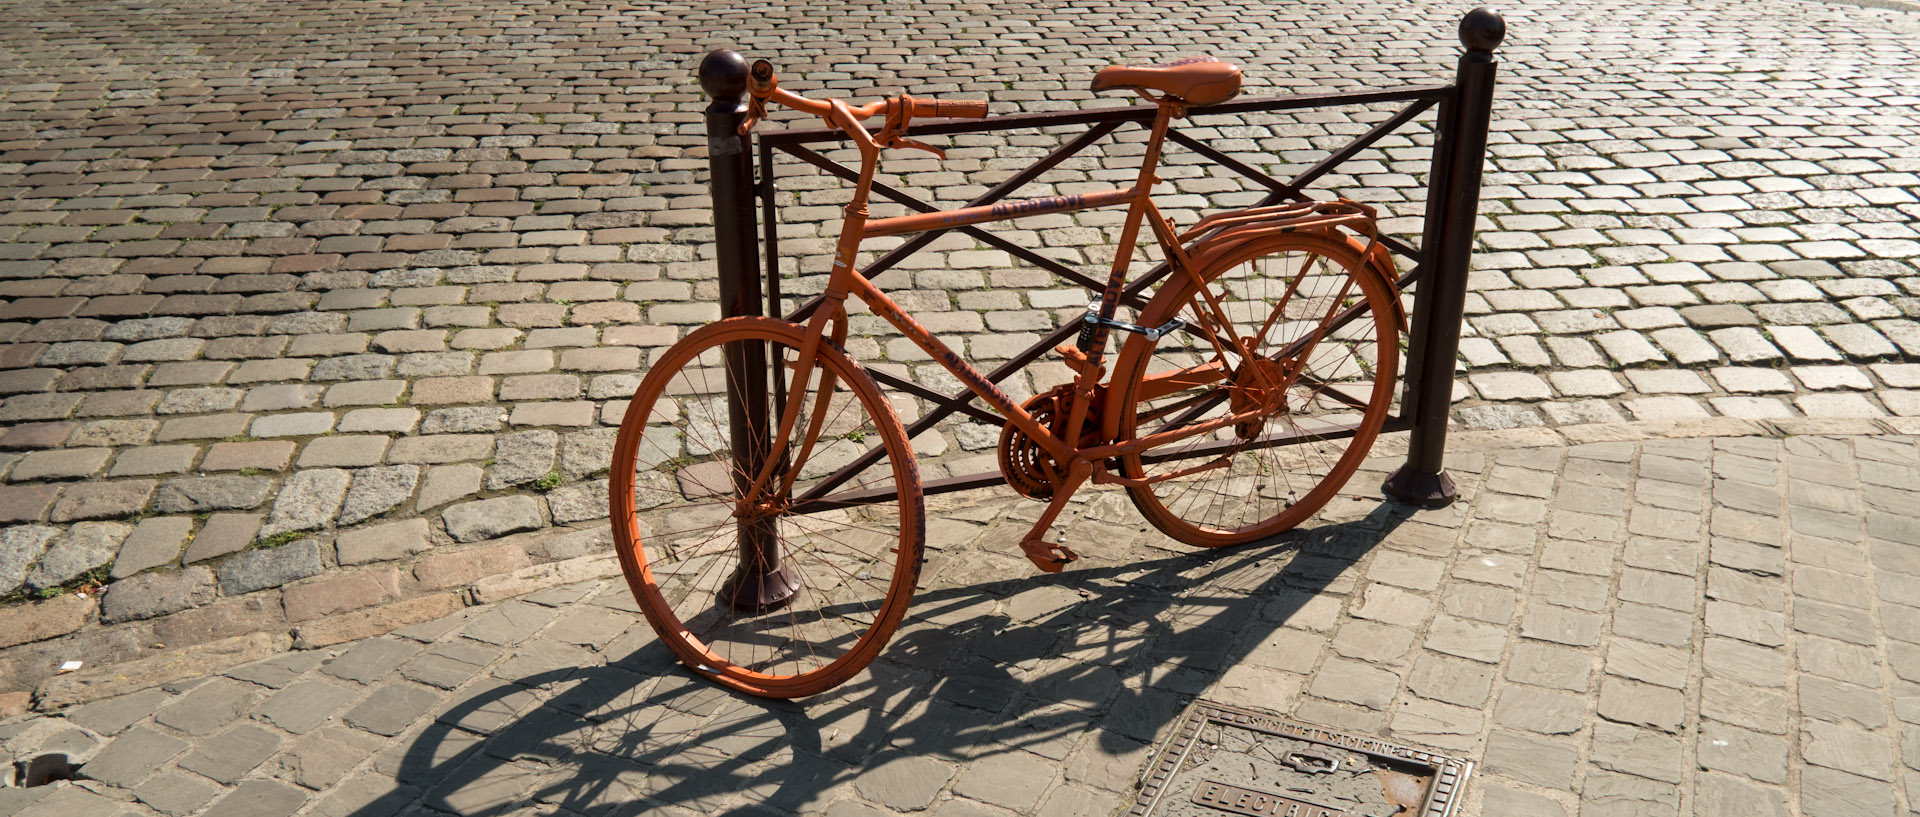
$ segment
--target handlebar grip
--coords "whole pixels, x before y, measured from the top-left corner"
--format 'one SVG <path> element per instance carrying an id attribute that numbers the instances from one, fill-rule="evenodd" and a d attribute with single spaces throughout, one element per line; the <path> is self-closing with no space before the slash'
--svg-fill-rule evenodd
<path id="1" fill-rule="evenodd" d="M 915 116 L 924 116 L 940 118 L 982 118 L 988 115 L 988 103 L 984 100 L 929 100 L 915 99 Z"/>
<path id="2" fill-rule="evenodd" d="M 774 67 L 768 60 L 762 59 L 752 63 L 749 76 L 749 88 L 756 94 L 764 96 L 768 94 L 777 87 L 777 79 L 774 72 Z"/>

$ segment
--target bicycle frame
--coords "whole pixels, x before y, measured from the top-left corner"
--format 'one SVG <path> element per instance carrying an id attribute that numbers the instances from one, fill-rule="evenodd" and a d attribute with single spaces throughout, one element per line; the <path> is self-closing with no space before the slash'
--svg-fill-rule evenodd
<path id="1" fill-rule="evenodd" d="M 751 501 L 764 489 L 801 410 L 814 350 L 829 323 L 842 318 L 846 296 L 857 297 L 1060 462 L 1082 459 L 1100 460 L 1218 429 L 1247 418 L 1238 415 L 1181 430 L 1172 436 L 1078 449 L 1057 436 L 952 349 L 917 322 L 879 288 L 854 269 L 852 261 L 864 239 L 1128 204 L 1129 208 L 1109 278 L 1100 302 L 1099 315 L 1108 320 L 1115 314 L 1142 222 L 1149 223 L 1169 261 L 1189 275 L 1194 273 L 1176 235 L 1150 199 L 1159 157 L 1169 122 L 1183 111 L 1180 102 L 1162 99 L 1134 187 L 1092 193 L 1057 196 L 873 220 L 868 220 L 867 205 L 880 148 L 842 102 L 834 99 L 829 119 L 852 135 L 863 156 L 861 172 L 843 224 L 825 295 L 827 301 L 809 320 L 805 343 L 773 440 L 775 446 L 747 499 Z M 1067 428 L 1078 428 L 1089 410 L 1108 334 L 1104 328 L 1094 331 L 1084 362 L 1075 366 L 1077 389 Z M 811 448 L 811 434 L 801 445 Z"/>

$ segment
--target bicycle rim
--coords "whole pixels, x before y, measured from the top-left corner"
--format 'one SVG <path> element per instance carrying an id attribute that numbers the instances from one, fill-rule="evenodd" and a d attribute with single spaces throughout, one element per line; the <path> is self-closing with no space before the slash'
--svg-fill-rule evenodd
<path id="1" fill-rule="evenodd" d="M 904 615 L 920 566 L 925 523 L 915 463 L 895 413 L 865 372 L 825 341 L 814 358 L 800 412 L 762 508 L 745 521 L 735 515 L 751 476 L 735 465 L 734 450 L 748 445 L 765 451 L 764 437 L 777 427 L 785 380 L 795 371 L 803 331 L 790 323 L 745 317 L 704 327 L 669 349 L 651 369 L 629 404 L 616 447 L 610 489 L 617 548 L 630 585 L 651 624 L 680 660 L 698 673 L 744 692 L 771 697 L 796 697 L 826 690 L 860 671 L 889 639 Z M 809 513 L 784 505 L 875 445 L 883 455 L 838 490 L 894 491 L 892 501 Z M 734 430 L 726 397 L 730 386 L 758 386 L 771 395 L 765 427 Z M 768 364 L 745 371 L 725 365 L 729 349 L 758 350 Z M 783 570 L 772 571 L 741 543 L 758 535 L 770 543 Z M 753 604 L 755 583 L 766 583 L 787 600 L 767 610 Z M 817 408 L 821 432 L 812 447 L 803 443 Z M 777 487 L 790 475 L 794 487 L 783 493 Z M 830 382 L 825 405 L 815 399 Z"/>
<path id="2" fill-rule="evenodd" d="M 1398 352 L 1390 290 L 1362 267 L 1358 254 L 1347 243 L 1315 234 L 1289 233 L 1255 240 L 1222 257 L 1200 274 L 1236 338 L 1260 338 L 1251 354 L 1217 354 L 1210 335 L 1231 346 L 1213 307 L 1190 279 L 1175 278 L 1176 295 L 1150 304 L 1141 322 L 1158 326 L 1178 315 L 1190 328 L 1137 348 L 1121 366 L 1126 392 L 1122 397 L 1119 439 L 1134 439 L 1213 420 L 1261 405 L 1259 384 L 1292 382 L 1263 418 L 1121 457 L 1122 473 L 1134 479 L 1167 479 L 1128 489 L 1137 507 L 1160 531 L 1194 546 L 1217 547 L 1259 540 L 1298 526 L 1331 499 L 1356 471 L 1392 408 Z M 1344 315 L 1363 303 L 1365 310 L 1330 332 L 1327 315 Z"/>

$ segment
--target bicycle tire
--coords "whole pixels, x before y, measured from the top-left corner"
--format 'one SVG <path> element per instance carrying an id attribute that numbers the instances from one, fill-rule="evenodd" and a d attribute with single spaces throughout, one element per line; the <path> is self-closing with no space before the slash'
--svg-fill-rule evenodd
<path id="1" fill-rule="evenodd" d="M 777 428 L 784 391 L 775 375 L 793 376 L 805 329 L 771 318 L 733 318 L 703 327 L 666 350 L 649 370 L 629 403 L 616 443 L 609 486 L 615 544 L 627 581 L 648 621 L 677 658 L 697 674 L 744 693 L 786 699 L 822 692 L 859 673 L 891 638 L 905 614 L 921 565 L 925 531 L 924 508 L 915 459 L 894 410 L 867 373 L 830 342 L 820 340 L 799 417 L 758 519 L 770 530 L 782 564 L 793 570 L 791 599 L 773 610 L 741 609 L 723 599 L 747 563 L 737 511 L 743 484 L 731 455 L 737 439 L 757 444 L 765 429 L 737 438 L 728 417 L 726 385 L 757 378 L 770 396 L 767 428 Z M 876 437 L 885 455 L 844 490 L 894 490 L 892 501 L 809 514 L 785 504 L 866 449 Z M 728 351 L 756 349 L 765 356 L 765 369 L 741 375 L 724 363 Z M 811 448 L 801 445 L 822 388 L 822 432 Z M 777 483 L 791 472 L 795 478 L 793 490 L 779 493 Z"/>
<path id="2" fill-rule="evenodd" d="M 1127 486 L 1134 504 L 1155 527 L 1181 542 L 1200 547 L 1224 547 L 1267 538 L 1297 526 L 1325 505 L 1357 470 L 1390 412 L 1398 365 L 1398 338 L 1392 290 L 1363 264 L 1359 251 L 1341 236 L 1299 230 L 1255 238 L 1221 252 L 1197 276 L 1217 298 L 1228 321 L 1245 338 L 1264 323 L 1273 324 L 1258 352 L 1269 375 L 1299 354 L 1282 357 L 1289 345 L 1317 335 L 1282 401 L 1260 420 L 1119 457 L 1122 476 L 1137 480 L 1160 477 L 1227 458 L 1228 465 L 1147 485 Z M 1194 372 L 1215 354 L 1207 333 L 1223 334 L 1192 277 L 1177 273 L 1142 311 L 1141 324 L 1160 327 L 1177 315 L 1191 326 L 1153 343 L 1135 336 L 1116 365 L 1116 382 L 1125 384 L 1115 440 L 1123 441 L 1221 417 L 1252 392 L 1247 357 L 1218 366 L 1232 373 L 1163 395 L 1149 393 L 1173 389 L 1165 376 L 1174 371 Z M 1346 312 L 1352 297 L 1355 292 L 1365 299 L 1366 311 L 1334 332 L 1322 332 L 1307 319 L 1328 314 L 1329 300 L 1340 299 L 1337 311 Z M 1272 438 L 1287 434 L 1309 438 L 1298 445 L 1263 445 Z M 1277 260 L 1284 274 L 1274 280 L 1260 264 Z M 1205 246 L 1196 246 L 1192 257 L 1209 256 Z M 1210 401 L 1215 407 L 1187 418 Z"/>

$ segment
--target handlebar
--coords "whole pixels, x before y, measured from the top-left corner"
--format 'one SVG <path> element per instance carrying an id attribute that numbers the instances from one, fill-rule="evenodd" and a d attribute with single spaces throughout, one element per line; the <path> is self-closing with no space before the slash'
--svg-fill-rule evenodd
<path id="1" fill-rule="evenodd" d="M 885 113 L 891 130 L 898 123 L 898 130 L 905 130 L 905 122 L 914 117 L 959 118 L 982 118 L 988 115 L 988 103 L 984 100 L 949 100 L 917 99 L 904 95 L 896 98 L 878 100 L 858 107 L 841 102 L 839 107 L 858 122 Z M 764 103 L 770 100 L 791 108 L 820 117 L 833 127 L 843 127 L 833 118 L 836 100 L 814 100 L 780 88 L 771 63 L 766 60 L 758 60 L 752 65 L 748 83 L 754 106 L 747 123 L 742 126 L 743 133 L 764 115 Z"/>

